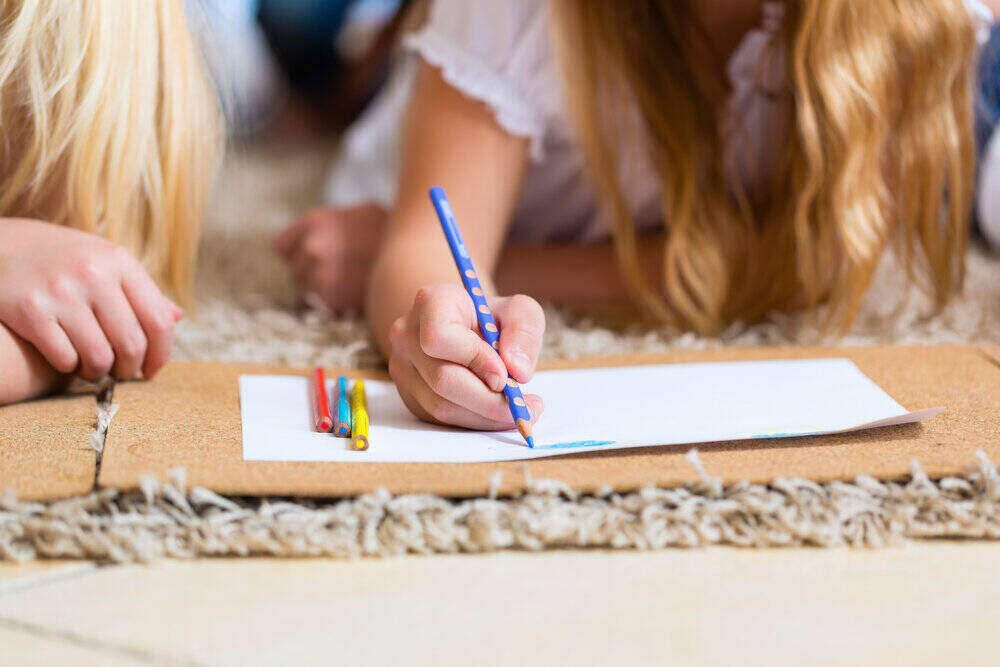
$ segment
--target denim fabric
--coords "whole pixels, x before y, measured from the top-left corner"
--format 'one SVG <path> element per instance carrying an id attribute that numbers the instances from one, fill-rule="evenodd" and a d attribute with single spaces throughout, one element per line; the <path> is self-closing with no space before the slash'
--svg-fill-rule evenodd
<path id="1" fill-rule="evenodd" d="M 334 37 L 342 27 L 349 11 L 358 0 L 259 0 L 258 19 L 266 34 L 272 50 L 282 64 L 287 75 L 294 86 L 307 95 L 323 91 L 329 86 L 340 64 L 334 51 Z"/>

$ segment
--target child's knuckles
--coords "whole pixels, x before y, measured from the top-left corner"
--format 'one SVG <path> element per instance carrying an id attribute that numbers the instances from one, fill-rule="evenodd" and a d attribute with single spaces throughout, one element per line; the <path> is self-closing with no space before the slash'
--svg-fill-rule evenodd
<path id="1" fill-rule="evenodd" d="M 81 373 L 86 379 L 95 380 L 107 375 L 114 363 L 115 359 L 114 355 L 109 347 L 98 345 L 89 346 L 83 351 L 81 367 Z"/>
<path id="2" fill-rule="evenodd" d="M 108 249 L 108 253 L 112 261 L 123 267 L 130 267 L 137 266 L 141 267 L 141 265 L 132 253 L 125 247 L 118 244 L 112 243 Z"/>
<path id="3" fill-rule="evenodd" d="M 483 345 L 477 345 L 475 353 L 468 366 L 477 376 L 482 377 L 488 373 L 496 373 L 502 377 L 506 375 L 506 370 L 501 359 L 495 350 L 483 341 Z"/>
<path id="4" fill-rule="evenodd" d="M 75 349 L 71 346 L 58 345 L 51 348 L 44 350 L 44 355 L 51 365 L 59 372 L 65 374 L 71 373 L 80 365 L 80 358 Z"/>
<path id="5" fill-rule="evenodd" d="M 40 324 L 46 319 L 50 317 L 49 301 L 42 290 L 36 289 L 31 289 L 19 298 L 16 305 L 16 309 L 17 317 L 22 320 L 25 324 L 32 325 Z"/>
<path id="6" fill-rule="evenodd" d="M 49 278 L 47 282 L 47 288 L 52 297 L 59 303 L 64 305 L 74 303 L 79 300 L 81 291 L 79 283 L 77 279 L 65 273 L 59 272 Z"/>
<path id="7" fill-rule="evenodd" d="M 419 313 L 425 310 L 433 301 L 435 297 L 435 292 L 433 287 L 429 286 L 425 286 L 418 289 L 414 296 L 413 305 L 413 310 Z"/>
<path id="8" fill-rule="evenodd" d="M 446 284 L 435 284 L 423 286 L 417 291 L 414 301 L 414 305 L 431 310 L 437 310 L 448 306 L 456 296 L 456 294 L 463 296 L 468 299 L 464 292 L 459 285 Z"/>
<path id="9" fill-rule="evenodd" d="M 389 340 L 393 347 L 397 347 L 401 344 L 401 340 L 406 330 L 406 321 L 405 317 L 400 317 L 395 319 L 389 329 Z"/>
<path id="10" fill-rule="evenodd" d="M 147 342 L 145 337 L 140 334 L 131 334 L 125 336 L 119 345 L 118 355 L 128 362 L 136 362 L 144 359 L 147 351 Z"/>
<path id="11" fill-rule="evenodd" d="M 149 317 L 145 327 L 146 331 L 148 337 L 161 337 L 166 335 L 172 331 L 175 323 L 172 315 L 164 310 L 156 312 Z"/>
<path id="12" fill-rule="evenodd" d="M 83 283 L 89 287 L 94 287 L 103 285 L 107 283 L 110 271 L 106 265 L 98 259 L 93 257 L 85 257 L 77 260 L 75 264 L 75 274 Z"/>

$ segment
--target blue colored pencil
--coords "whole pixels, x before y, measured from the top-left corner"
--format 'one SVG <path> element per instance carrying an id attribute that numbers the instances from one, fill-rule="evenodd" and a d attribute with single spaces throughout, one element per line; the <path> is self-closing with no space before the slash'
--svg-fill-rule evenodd
<path id="1" fill-rule="evenodd" d="M 462 281 L 474 304 L 481 335 L 494 349 L 498 349 L 500 333 L 461 235 L 445 191 L 439 187 L 434 187 L 428 192 L 439 219 Z M 509 377 L 503 390 L 512 416 L 518 431 L 525 439 L 529 447 L 535 447 L 531 427 L 531 417 L 520 388 L 517 382 Z"/>
<path id="2" fill-rule="evenodd" d="M 340 376 L 338 380 L 338 398 L 336 416 L 336 420 L 333 431 L 336 436 L 341 437 L 351 437 L 351 415 L 349 402 L 348 381 L 345 376 Z"/>

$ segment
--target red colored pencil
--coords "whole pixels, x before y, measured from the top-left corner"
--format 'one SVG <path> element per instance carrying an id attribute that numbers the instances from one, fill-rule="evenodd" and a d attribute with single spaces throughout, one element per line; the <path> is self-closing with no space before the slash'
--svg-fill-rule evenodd
<path id="1" fill-rule="evenodd" d="M 329 411 L 328 399 L 326 389 L 324 372 L 322 367 L 316 367 L 315 372 L 313 392 L 314 404 L 314 411 L 315 427 L 318 432 L 329 433 L 332 429 L 333 425 L 333 421 Z"/>

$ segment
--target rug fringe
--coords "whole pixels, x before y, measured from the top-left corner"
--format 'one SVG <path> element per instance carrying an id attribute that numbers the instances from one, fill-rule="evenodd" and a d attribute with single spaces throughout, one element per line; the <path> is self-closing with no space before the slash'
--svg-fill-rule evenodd
<path id="1" fill-rule="evenodd" d="M 909 481 L 893 482 L 860 476 L 853 483 L 835 482 L 820 484 L 796 478 L 779 478 L 766 485 L 743 482 L 727 486 L 705 470 L 693 449 L 687 457 L 700 476 L 698 482 L 679 488 L 646 487 L 624 495 L 606 488 L 595 494 L 582 494 L 556 480 L 532 479 L 525 494 L 509 498 L 498 497 L 499 477 L 492 479 L 489 496 L 455 500 L 426 494 L 394 496 L 385 490 L 343 500 L 227 498 L 201 487 L 187 488 L 183 469 L 170 470 L 162 481 L 148 475 L 141 480 L 139 491 L 124 493 L 108 488 L 80 497 L 48 503 L 18 501 L 11 492 L 0 498 L 0 560 L 21 561 L 44 558 L 68 558 L 121 563 L 210 556 L 355 557 L 567 548 L 657 549 L 721 544 L 747 547 L 816 546 L 882 547 L 911 539 L 946 538 L 1000 539 L 1000 476 L 994 463 L 980 450 L 965 476 L 931 480 L 914 460 Z"/>

